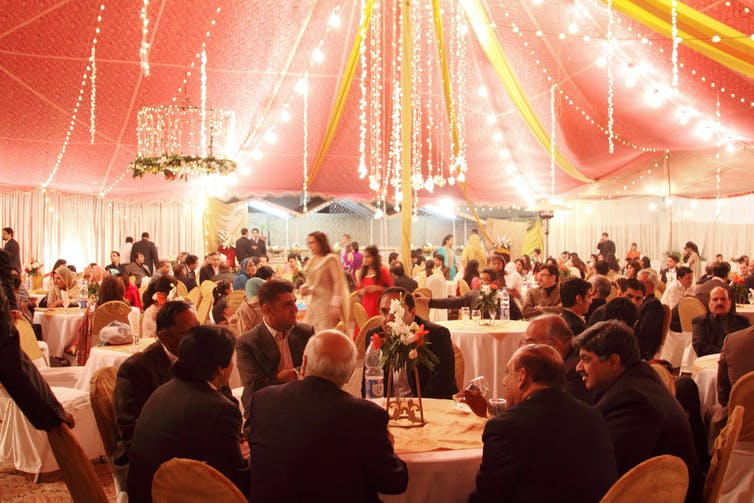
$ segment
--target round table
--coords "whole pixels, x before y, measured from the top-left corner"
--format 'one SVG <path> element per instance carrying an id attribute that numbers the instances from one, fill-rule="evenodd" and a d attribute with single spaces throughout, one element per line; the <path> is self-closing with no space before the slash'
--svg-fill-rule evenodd
<path id="1" fill-rule="evenodd" d="M 706 412 L 716 403 L 718 398 L 717 391 L 717 380 L 718 362 L 720 357 L 720 353 L 707 355 L 697 358 L 693 365 L 692 378 L 697 385 L 699 390 L 702 417 L 705 417 Z"/>
<path id="2" fill-rule="evenodd" d="M 55 308 L 51 309 L 37 308 L 34 313 L 33 319 L 33 323 L 41 325 L 43 340 L 48 344 L 51 356 L 60 358 L 63 357 L 64 349 L 78 336 L 84 316 L 84 310 L 74 307 L 67 308 Z"/>
<path id="3" fill-rule="evenodd" d="M 476 321 L 466 320 L 448 320 L 440 323 L 449 329 L 453 343 L 458 346 L 462 353 L 465 361 L 464 383 L 479 375 L 487 378 L 490 388 L 488 397 L 501 397 L 503 392 L 503 380 L 507 363 L 510 358 L 519 346 L 520 341 L 528 326 L 528 322 L 524 321 L 504 320 L 494 320 L 493 325 L 478 325 Z"/>
<path id="4" fill-rule="evenodd" d="M 736 314 L 738 314 L 747 317 L 752 325 L 754 325 L 754 305 L 750 304 L 736 304 Z"/>
<path id="5" fill-rule="evenodd" d="M 424 427 L 408 428 L 389 426 L 390 432 L 395 436 L 394 450 L 407 463 L 409 475 L 408 489 L 402 495 L 379 495 L 385 503 L 431 502 L 436 501 L 465 503 L 475 486 L 475 480 L 482 457 L 482 433 L 487 420 L 476 416 L 466 407 L 459 409 L 452 400 L 423 399 L 424 416 L 427 423 Z"/>

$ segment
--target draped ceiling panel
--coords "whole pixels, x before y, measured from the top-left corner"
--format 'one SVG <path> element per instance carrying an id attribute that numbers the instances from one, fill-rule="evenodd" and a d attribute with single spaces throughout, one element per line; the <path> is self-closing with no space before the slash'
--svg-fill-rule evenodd
<path id="1" fill-rule="evenodd" d="M 325 61 L 314 64 L 309 76 L 308 162 L 311 167 L 322 141 L 359 22 L 359 2 L 352 0 L 152 0 L 148 7 L 151 76 L 143 76 L 139 63 L 141 1 L 106 1 L 97 48 L 96 140 L 89 143 L 89 84 L 84 87 L 83 100 L 71 139 L 49 188 L 58 191 L 95 195 L 115 184 L 106 196 L 127 199 L 178 199 L 205 188 L 182 182 L 167 182 L 156 176 L 133 180 L 128 174 L 119 181 L 136 152 L 136 113 L 141 107 L 190 98 L 198 106 L 200 85 L 197 55 L 204 42 L 208 44 L 208 105 L 236 111 L 238 138 L 244 141 L 235 159 L 251 172 L 229 190 L 240 195 L 300 192 L 303 181 L 303 98 L 293 90 L 321 39 Z M 619 137 L 613 154 L 608 152 L 607 68 L 597 63 L 604 51 L 608 20 L 605 3 L 598 0 L 547 1 L 538 5 L 531 0 L 477 2 L 493 24 L 491 28 L 540 125 L 550 135 L 550 84 L 558 83 L 555 145 L 566 161 L 594 183 L 576 179 L 557 168 L 555 190 L 559 196 L 596 198 L 659 194 L 666 190 L 681 196 L 715 197 L 717 169 L 721 171 L 720 194 L 729 195 L 754 191 L 752 136 L 754 132 L 754 83 L 739 71 L 682 43 L 679 48 L 679 94 L 664 94 L 672 79 L 671 40 L 617 9 L 613 13 L 618 48 L 614 58 L 614 131 Z M 60 153 L 85 70 L 101 1 L 87 0 L 18 0 L 4 4 L 0 19 L 0 185 L 35 189 L 49 176 Z M 550 196 L 550 154 L 535 140 L 471 28 L 468 33 L 467 111 L 468 187 L 472 201 L 508 205 L 521 205 L 520 180 L 508 175 L 499 151 L 504 147 L 539 199 Z M 333 139 L 309 192 L 371 199 L 367 181 L 358 179 L 359 143 L 359 71 L 358 67 Z M 746 44 L 731 29 L 748 38 L 754 31 L 749 2 L 690 0 L 683 5 L 725 25 L 727 36 L 715 50 L 734 52 Z M 276 128 L 278 143 L 261 145 L 262 159 L 253 159 L 252 152 L 290 98 L 291 121 Z M 670 23 L 669 0 L 643 1 L 666 26 Z M 714 120 L 718 95 L 722 135 L 700 136 L 696 130 Z M 331 12 L 341 5 L 341 27 L 326 30 Z M 459 185 L 419 196 L 448 195 L 462 199 Z M 450 142 L 446 119 L 436 116 L 446 127 L 435 144 Z M 676 114 L 686 106 L 690 121 L 683 125 Z M 646 92 L 660 96 L 655 107 L 644 101 Z M 189 70 L 188 93 L 177 93 Z M 732 153 L 722 149 L 729 140 L 735 140 Z M 577 33 L 568 32 L 570 23 L 577 23 Z M 495 114 L 496 124 L 488 122 L 488 114 Z M 477 92 L 484 85 L 488 95 Z M 493 140 L 500 131 L 502 142 Z"/>

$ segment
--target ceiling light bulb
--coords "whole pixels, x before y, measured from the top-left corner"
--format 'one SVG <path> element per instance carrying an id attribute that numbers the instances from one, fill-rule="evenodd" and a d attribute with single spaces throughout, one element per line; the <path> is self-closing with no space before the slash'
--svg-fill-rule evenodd
<path id="1" fill-rule="evenodd" d="M 484 86 L 480 86 L 477 91 L 478 96 L 484 98 L 486 98 L 488 95 L 488 91 L 486 87 Z"/>
<path id="2" fill-rule="evenodd" d="M 503 134 L 501 132 L 497 132 L 493 134 L 493 141 L 498 142 L 502 142 L 503 138 Z"/>
<path id="3" fill-rule="evenodd" d="M 607 58 L 603 56 L 599 56 L 596 61 L 596 64 L 600 67 L 605 67 L 607 64 Z"/>
<path id="4" fill-rule="evenodd" d="M 312 55 L 312 59 L 317 62 L 320 62 L 324 60 L 324 54 L 322 50 L 318 47 L 314 51 Z"/>
<path id="5" fill-rule="evenodd" d="M 282 122 L 286 122 L 290 121 L 291 117 L 290 112 L 287 110 L 283 110 L 280 115 L 280 119 Z"/>
<path id="6" fill-rule="evenodd" d="M 276 143 L 277 139 L 277 135 L 272 131 L 267 131 L 269 132 L 266 132 L 263 138 L 264 138 L 265 142 L 272 144 Z"/>
<path id="7" fill-rule="evenodd" d="M 568 31 L 570 34 L 574 34 L 577 33 L 579 28 L 577 24 L 575 23 L 570 23 L 568 26 Z"/>
<path id="8" fill-rule="evenodd" d="M 338 14 L 334 12 L 329 19 L 328 23 L 330 27 L 336 28 L 340 26 L 341 24 L 341 20 Z"/>

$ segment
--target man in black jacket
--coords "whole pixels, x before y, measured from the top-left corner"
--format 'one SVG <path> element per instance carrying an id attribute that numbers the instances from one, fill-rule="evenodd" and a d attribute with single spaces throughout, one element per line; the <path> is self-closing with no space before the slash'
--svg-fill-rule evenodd
<path id="1" fill-rule="evenodd" d="M 136 242 L 132 245 L 130 256 L 130 261 L 134 263 L 139 252 L 144 256 L 144 266 L 149 272 L 149 277 L 153 274 L 155 269 L 158 265 L 159 259 L 157 249 L 154 243 L 149 240 L 149 233 L 143 232 L 141 236 L 142 238 L 140 241 Z"/>

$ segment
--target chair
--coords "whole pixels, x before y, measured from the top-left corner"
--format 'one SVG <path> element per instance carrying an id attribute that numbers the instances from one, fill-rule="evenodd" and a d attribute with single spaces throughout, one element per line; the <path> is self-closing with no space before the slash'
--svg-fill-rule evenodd
<path id="1" fill-rule="evenodd" d="M 750 371 L 739 378 L 732 387 L 730 394 L 728 406 L 729 410 L 735 410 L 735 407 L 740 406 L 744 407 L 744 415 L 741 429 L 738 440 L 748 442 L 754 441 L 754 371 Z"/>
<path id="2" fill-rule="evenodd" d="M 464 388 L 465 360 L 462 353 L 460 349 L 456 344 L 452 343 L 452 348 L 453 348 L 455 364 L 454 367 L 454 374 L 457 387 L 459 391 Z"/>
<path id="3" fill-rule="evenodd" d="M 60 468 L 62 477 L 65 482 L 74 503 L 107 503 L 108 501 L 91 462 L 74 435 L 65 423 L 51 429 L 47 433 L 49 444 Z"/>
<path id="4" fill-rule="evenodd" d="M 611 284 L 610 290 L 610 294 L 605 298 L 606 302 L 608 302 L 613 299 L 617 297 L 617 287 L 613 284 Z"/>
<path id="5" fill-rule="evenodd" d="M 413 291 L 414 295 L 420 295 L 425 297 L 432 298 L 432 290 L 426 287 L 422 287 L 424 288 L 418 288 Z"/>
<path id="6" fill-rule="evenodd" d="M 228 478 L 211 466 L 193 459 L 174 458 L 162 464 L 155 474 L 152 483 L 152 498 L 154 503 L 200 503 L 213 501 L 227 503 L 247 503 L 246 498 L 241 492 Z"/>
<path id="7" fill-rule="evenodd" d="M 659 358 L 659 356 L 662 352 L 663 347 L 666 341 L 670 327 L 672 314 L 669 305 L 662 304 L 664 315 L 663 326 L 662 331 L 661 342 L 655 355 L 655 358 Z"/>
<path id="8" fill-rule="evenodd" d="M 187 293 L 186 297 L 194 306 L 198 306 L 200 300 L 202 296 L 201 289 L 200 291 L 199 287 L 194 287 L 191 291 Z"/>
<path id="9" fill-rule="evenodd" d="M 199 286 L 200 292 L 201 290 L 202 297 L 208 296 L 212 296 L 213 291 L 216 286 L 216 283 L 210 280 L 205 280 Z"/>
<path id="10" fill-rule="evenodd" d="M 352 317 L 357 327 L 360 328 L 364 325 L 369 318 L 368 314 L 362 304 L 358 303 L 351 304 L 351 309 Z"/>
<path id="11" fill-rule="evenodd" d="M 664 383 L 668 388 L 672 395 L 675 396 L 676 392 L 675 380 L 672 375 L 663 364 L 651 362 L 650 365 L 655 371 Z"/>
<path id="12" fill-rule="evenodd" d="M 28 357 L 37 368 L 47 383 L 51 386 L 67 387 L 74 388 L 76 383 L 83 372 L 84 368 L 80 366 L 60 367 L 49 367 L 49 359 L 45 359 L 39 342 L 30 323 L 24 319 L 13 321 L 19 334 L 19 340 L 21 348 Z"/>
<path id="13" fill-rule="evenodd" d="M 468 283 L 462 278 L 458 280 L 458 284 L 459 294 L 461 297 L 470 291 L 470 287 Z"/>
<path id="14" fill-rule="evenodd" d="M 600 503 L 683 503 L 686 494 L 688 485 L 688 470 L 680 458 L 669 455 L 661 455 L 647 460 L 639 464 L 620 477 L 600 501 Z"/>
<path id="15" fill-rule="evenodd" d="M 90 346 L 96 346 L 99 341 L 98 335 L 103 328 L 112 321 L 120 321 L 129 324 L 130 322 L 128 317 L 131 311 L 130 307 L 127 303 L 120 301 L 109 301 L 97 306 L 92 316 L 91 341 Z"/>
<path id="16" fill-rule="evenodd" d="M 118 440 L 118 434 L 114 416 L 113 399 L 114 388 L 118 369 L 114 365 L 98 369 L 90 380 L 90 400 L 97 427 L 107 457 L 111 462 Z M 112 473 L 117 501 L 128 501 L 119 477 Z"/>
<path id="17" fill-rule="evenodd" d="M 706 308 L 698 298 L 691 296 L 686 296 L 681 298 L 678 304 L 678 309 L 682 330 L 682 331 L 691 333 L 693 329 L 692 322 L 693 318 L 700 315 L 706 314 Z"/>
<path id="18" fill-rule="evenodd" d="M 186 286 L 182 281 L 178 280 L 177 279 L 176 288 L 176 294 L 182 298 L 186 298 L 188 294 L 188 290 Z"/>
<path id="19" fill-rule="evenodd" d="M 145 276 L 142 280 L 141 284 L 138 290 L 140 298 L 143 299 L 144 292 L 148 289 L 149 283 L 149 277 Z"/>
<path id="20" fill-rule="evenodd" d="M 214 298 L 211 293 L 208 295 L 202 295 L 202 297 L 197 308 L 197 317 L 200 324 L 204 324 L 208 321 L 210 312 L 214 303 Z"/>
<path id="21" fill-rule="evenodd" d="M 420 318 L 425 320 L 429 320 L 429 316 L 430 310 L 427 303 L 415 301 L 416 311 L 416 315 Z M 427 290 L 425 289 L 417 289 L 413 294 L 416 300 L 418 290 Z M 427 298 L 431 298 L 430 294 Z"/>
<path id="22" fill-rule="evenodd" d="M 744 408 L 740 405 L 735 407 L 732 414 L 728 417 L 728 422 L 714 442 L 714 450 L 705 482 L 703 494 L 703 501 L 707 503 L 716 503 L 719 499 L 723 481 L 732 456 L 733 450 L 738 439 L 743 422 Z"/>
<path id="23" fill-rule="evenodd" d="M 365 356 L 367 340 L 366 342 L 367 331 L 380 326 L 382 319 L 380 315 L 369 318 L 362 326 L 354 342 L 357 349 L 357 360 L 359 359 L 363 360 Z"/>
<path id="24" fill-rule="evenodd" d="M 245 298 L 245 290 L 233 290 L 228 296 L 226 303 L 226 307 L 234 314 Z"/>
<path id="25" fill-rule="evenodd" d="M 656 289 L 660 294 L 661 297 L 664 293 L 666 289 L 666 285 L 664 282 L 660 281 L 659 280 Z"/>

